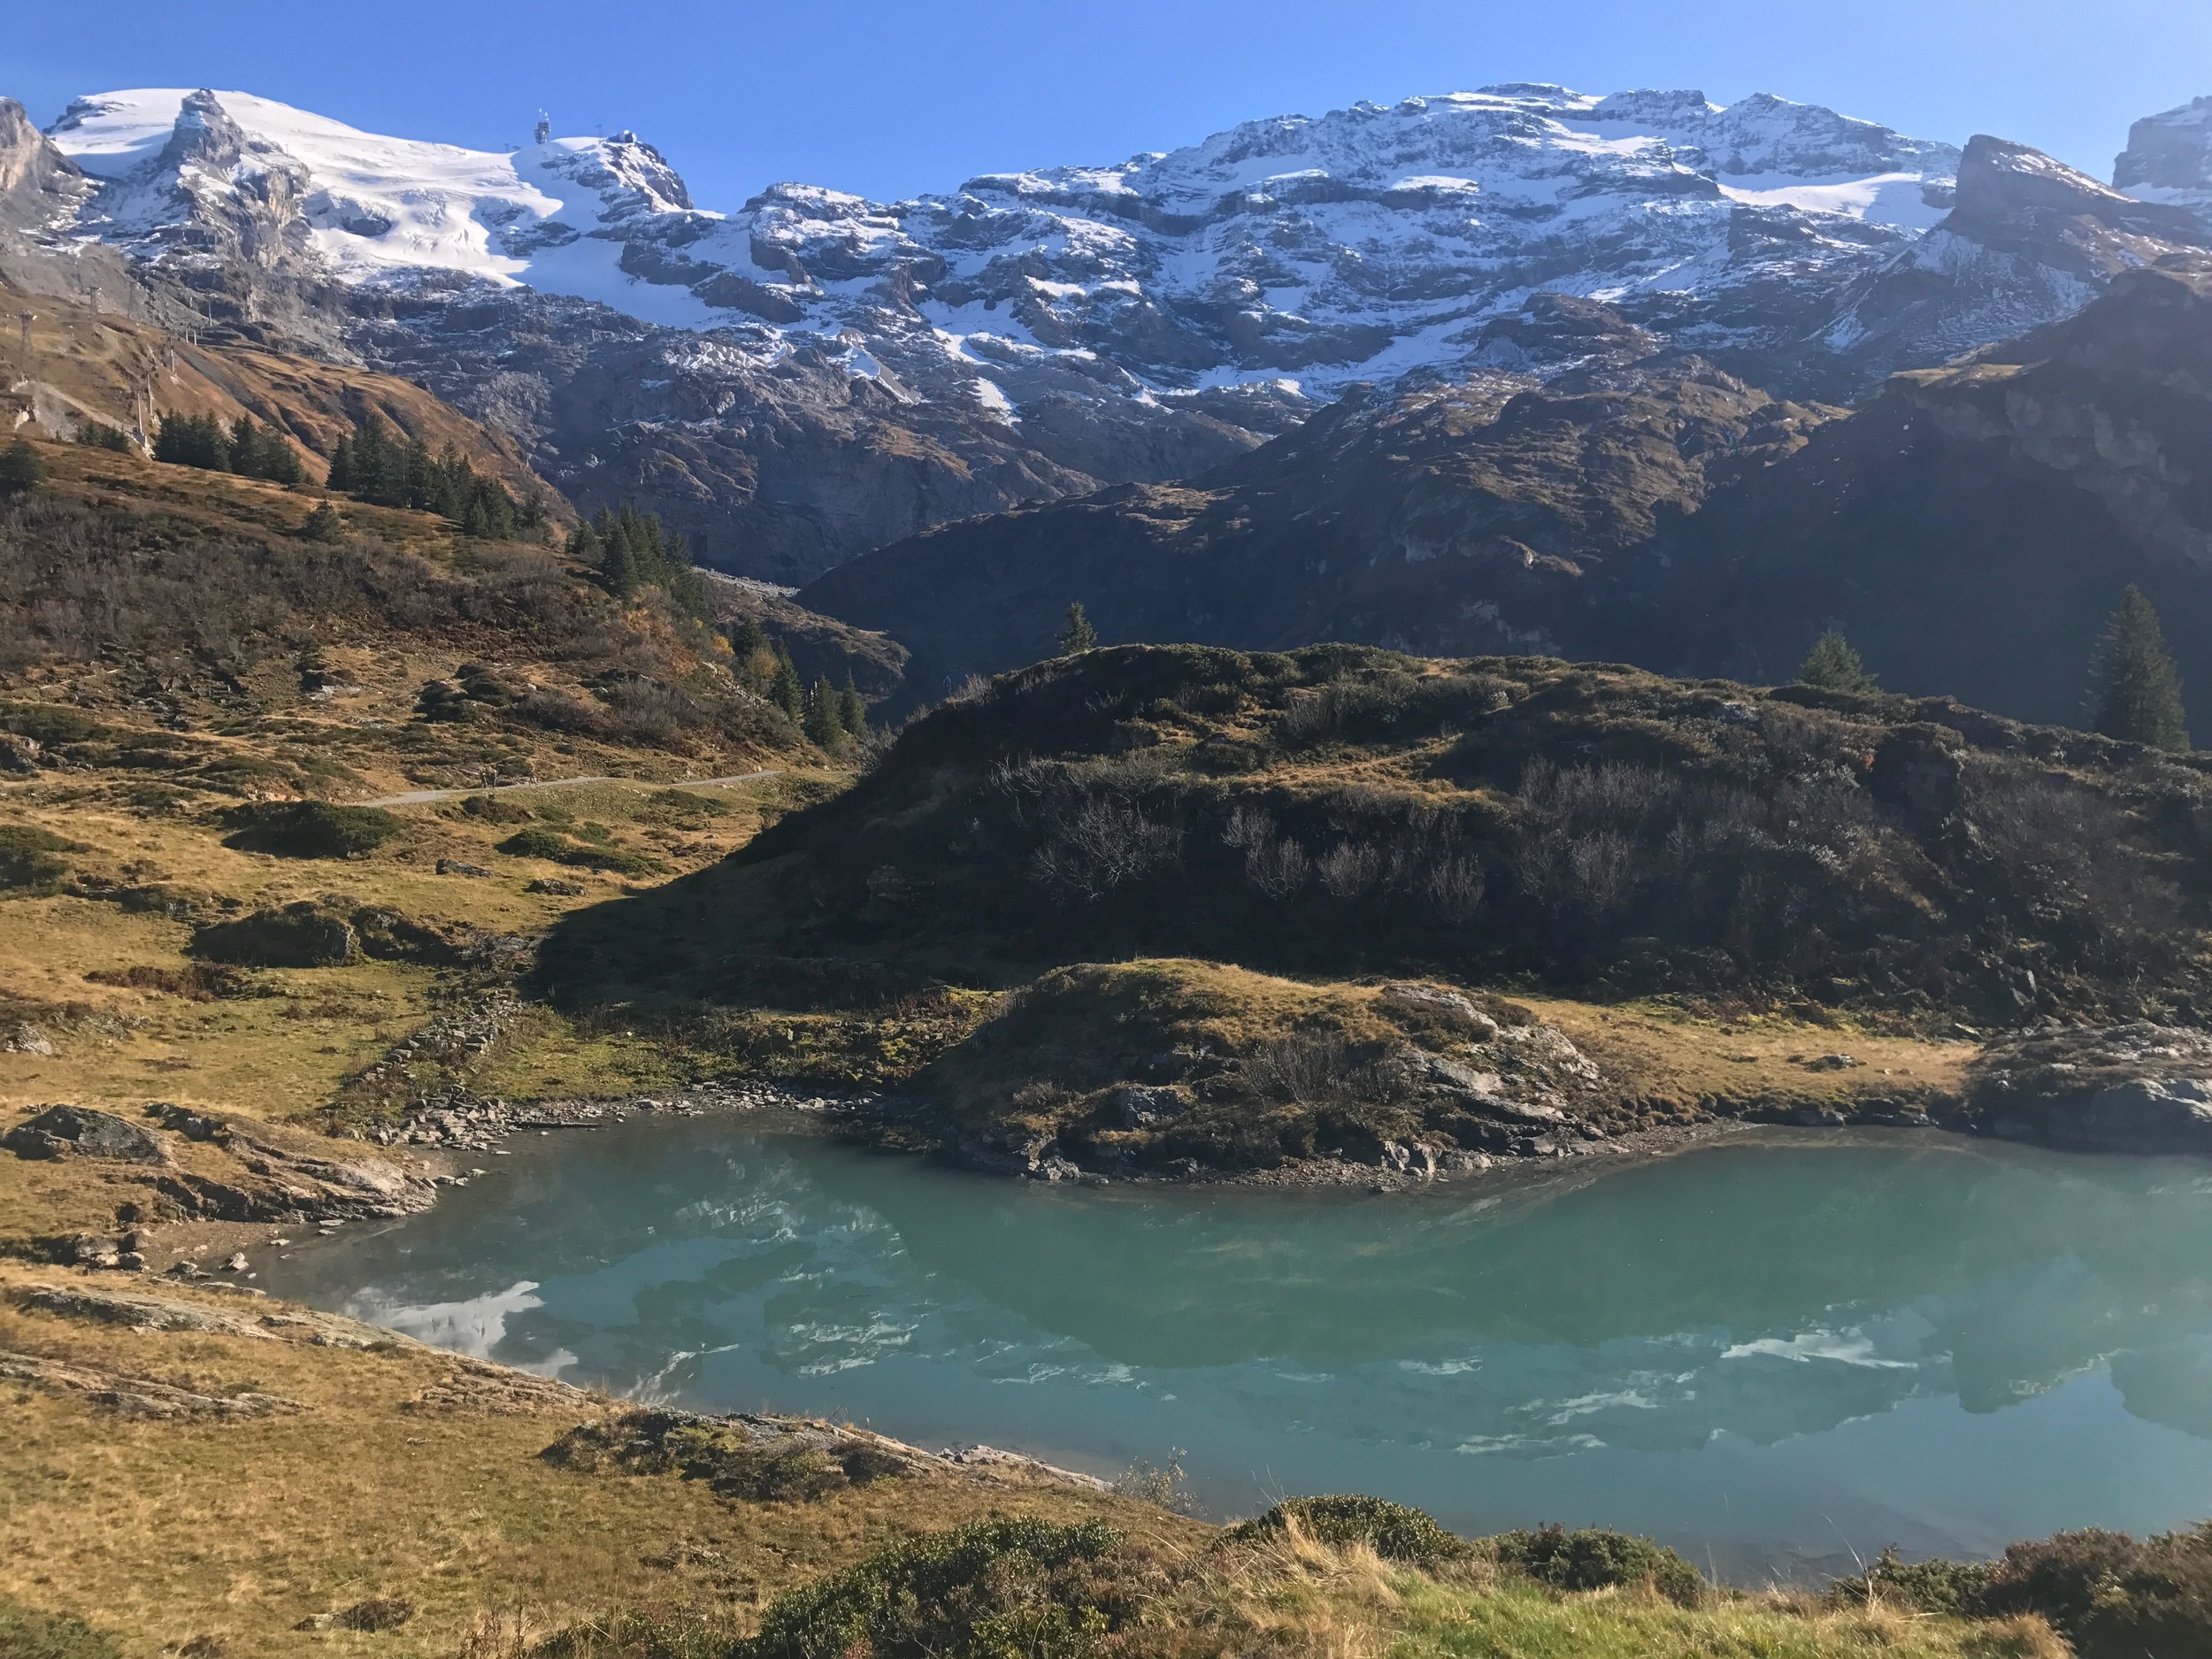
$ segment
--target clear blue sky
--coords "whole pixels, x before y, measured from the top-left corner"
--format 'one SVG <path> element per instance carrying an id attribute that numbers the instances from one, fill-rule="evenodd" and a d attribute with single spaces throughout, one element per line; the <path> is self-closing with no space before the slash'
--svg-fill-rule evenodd
<path id="1" fill-rule="evenodd" d="M 1634 86 L 1697 87 L 1723 102 L 1758 89 L 1832 105 L 1918 134 L 1959 141 L 1984 130 L 2039 146 L 2104 178 L 2132 119 L 2212 91 L 2212 4 L 2206 0 L 543 0 L 495 5 L 398 0 L 342 6 L 257 0 L 80 0 L 12 7 L 0 54 L 0 91 L 21 97 L 42 126 L 78 92 L 146 85 L 240 87 L 374 130 L 491 148 L 524 141 L 541 104 L 564 134 L 633 127 L 663 149 L 703 205 L 732 209 L 765 182 L 791 178 L 885 197 L 953 186 L 976 172 L 1110 159 L 1192 141 L 1241 119 L 1517 80 L 1554 81 L 1599 92 Z"/>

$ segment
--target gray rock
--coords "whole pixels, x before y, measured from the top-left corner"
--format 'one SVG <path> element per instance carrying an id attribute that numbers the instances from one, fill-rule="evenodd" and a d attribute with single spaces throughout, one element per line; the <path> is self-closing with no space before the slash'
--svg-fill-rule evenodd
<path id="1" fill-rule="evenodd" d="M 81 1156 L 157 1165 L 171 1161 L 165 1145 L 157 1135 L 113 1114 L 70 1105 L 57 1105 L 47 1109 L 0 1138 L 0 1144 L 23 1158 L 39 1159 Z"/>
<path id="2" fill-rule="evenodd" d="M 52 1041 L 42 1029 L 25 1021 L 15 1025 L 0 1048 L 6 1051 L 43 1057 L 52 1056 L 56 1051 Z"/>
<path id="3" fill-rule="evenodd" d="M 2170 1146 L 2212 1151 L 2212 1081 L 2201 1077 L 2136 1077 L 2100 1088 L 2088 1101 L 2080 1118 L 2081 1133 L 2093 1143 L 2125 1148 Z"/>
<path id="4" fill-rule="evenodd" d="M 436 874 L 475 878 L 489 878 L 495 872 L 487 867 L 458 859 L 441 858 L 435 863 Z"/>
<path id="5" fill-rule="evenodd" d="M 1180 1090 L 1167 1087 L 1125 1086 L 1110 1090 L 1106 1103 L 1110 1120 L 1119 1127 L 1134 1130 L 1173 1118 L 1187 1110 L 1190 1102 Z"/>
<path id="6" fill-rule="evenodd" d="M 536 878 L 526 883 L 524 890 L 527 893 L 564 896 L 580 896 L 588 890 L 583 883 L 569 879 L 557 878 Z"/>

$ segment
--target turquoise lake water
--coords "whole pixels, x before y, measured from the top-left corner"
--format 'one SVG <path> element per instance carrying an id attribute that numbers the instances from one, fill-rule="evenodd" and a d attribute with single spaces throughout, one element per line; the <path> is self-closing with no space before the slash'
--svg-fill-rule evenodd
<path id="1" fill-rule="evenodd" d="M 1363 1490 L 1418 1505 L 1468 1532 L 1552 1521 L 1653 1532 L 1732 1578 L 1815 1578 L 1893 1543 L 1911 1553 L 1989 1554 L 2009 1539 L 2092 1524 L 2146 1532 L 2212 1515 L 2212 1166 L 2193 1162 L 2080 1157 L 1926 1134 L 1748 1137 L 1663 1161 L 1502 1174 L 1413 1194 L 1028 1186 L 718 1118 L 642 1123 L 527 1139 L 433 1212 L 257 1262 L 264 1286 L 471 1354 L 698 1409 L 787 1409 L 849 1418 L 925 1446 L 982 1441 L 1106 1474 L 1181 1448 L 1195 1494 L 1217 1515 L 1248 1514 L 1284 1494 Z"/>

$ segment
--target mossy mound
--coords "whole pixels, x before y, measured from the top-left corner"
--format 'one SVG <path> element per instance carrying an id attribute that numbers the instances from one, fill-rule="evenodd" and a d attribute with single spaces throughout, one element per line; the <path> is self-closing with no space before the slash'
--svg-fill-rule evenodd
<path id="1" fill-rule="evenodd" d="M 333 859 L 362 857 L 400 835 L 404 825 L 396 816 L 381 809 L 336 805 L 311 801 L 252 803 L 229 810 L 223 819 L 231 831 L 225 844 L 239 849 L 299 858 Z"/>

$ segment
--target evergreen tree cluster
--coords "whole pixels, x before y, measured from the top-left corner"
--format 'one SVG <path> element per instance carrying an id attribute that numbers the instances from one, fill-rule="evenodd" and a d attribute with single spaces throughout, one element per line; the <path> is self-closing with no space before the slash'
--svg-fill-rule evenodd
<path id="1" fill-rule="evenodd" d="M 304 475 L 296 452 L 281 434 L 254 420 L 250 414 L 242 414 L 235 425 L 228 426 L 217 416 L 172 414 L 161 419 L 153 442 L 152 454 L 154 460 L 287 484 L 299 483 Z"/>
<path id="2" fill-rule="evenodd" d="M 444 518 L 472 537 L 503 540 L 541 534 L 546 521 L 542 503 L 533 498 L 518 503 L 495 478 L 478 473 L 451 442 L 434 457 L 419 439 L 394 434 L 373 413 L 337 442 L 331 460 L 327 488 L 371 504 L 430 511 Z"/>
<path id="3" fill-rule="evenodd" d="M 748 618 L 730 640 L 736 670 L 741 681 L 767 698 L 818 747 L 832 752 L 849 742 L 865 742 L 868 733 L 865 701 L 849 671 L 842 687 L 833 687 L 826 675 L 819 676 L 811 689 L 805 687 L 784 641 L 769 636 L 756 619 Z"/>
<path id="4" fill-rule="evenodd" d="M 707 583 L 692 564 L 683 537 L 665 530 L 657 514 L 641 513 L 627 503 L 617 510 L 603 509 L 594 518 L 580 525 L 568 541 L 570 554 L 595 571 L 606 589 L 626 603 L 633 600 L 648 586 L 662 588 L 679 610 L 703 622 L 711 621 L 712 609 Z"/>

